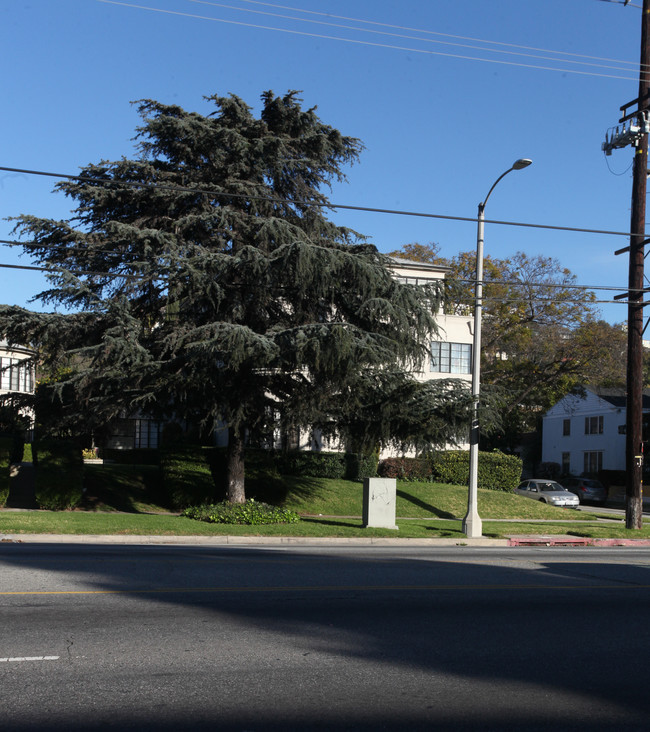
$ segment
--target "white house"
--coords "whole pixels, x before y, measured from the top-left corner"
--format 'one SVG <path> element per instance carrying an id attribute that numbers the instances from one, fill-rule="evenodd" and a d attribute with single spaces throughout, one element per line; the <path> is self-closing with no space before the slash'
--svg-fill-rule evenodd
<path id="1" fill-rule="evenodd" d="M 623 389 L 602 389 L 586 387 L 584 397 L 569 394 L 549 409 L 543 418 L 542 435 L 542 461 L 558 463 L 562 466 L 563 473 L 577 475 L 584 473 L 595 473 L 601 470 L 624 470 L 626 441 L 625 431 L 626 415 L 626 397 Z M 643 413 L 650 412 L 650 391 L 645 390 L 643 397 Z"/>

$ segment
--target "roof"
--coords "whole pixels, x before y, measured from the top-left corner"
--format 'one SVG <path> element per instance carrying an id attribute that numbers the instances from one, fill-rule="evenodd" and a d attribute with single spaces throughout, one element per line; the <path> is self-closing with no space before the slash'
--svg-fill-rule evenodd
<path id="1" fill-rule="evenodd" d="M 627 403 L 627 394 L 625 389 L 612 387 L 587 387 L 589 391 L 618 408 L 625 408 Z M 643 389 L 642 409 L 650 409 L 650 389 Z"/>
<path id="2" fill-rule="evenodd" d="M 424 271 L 446 273 L 451 272 L 450 267 L 441 264 L 437 264 L 392 256 L 389 256 L 390 260 L 395 263 L 395 265 L 401 268 Z"/>

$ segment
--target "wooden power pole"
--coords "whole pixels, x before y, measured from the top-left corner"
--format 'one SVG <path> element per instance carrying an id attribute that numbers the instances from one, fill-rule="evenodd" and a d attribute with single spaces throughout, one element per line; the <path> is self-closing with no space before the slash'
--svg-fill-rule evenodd
<path id="1" fill-rule="evenodd" d="M 626 529 L 641 529 L 643 505 L 642 500 L 643 437 L 642 433 L 643 357 L 644 248 L 645 242 L 646 193 L 648 170 L 648 133 L 644 131 L 637 145 L 634 158 L 629 259 L 628 298 L 627 396 L 626 433 Z M 638 121 L 648 109 L 650 100 L 650 0 L 643 0 L 639 86 L 639 95 L 636 101 Z"/>

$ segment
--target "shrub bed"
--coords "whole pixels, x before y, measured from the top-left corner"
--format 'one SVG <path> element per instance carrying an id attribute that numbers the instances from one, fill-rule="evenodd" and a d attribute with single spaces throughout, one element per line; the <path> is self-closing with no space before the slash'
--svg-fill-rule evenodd
<path id="1" fill-rule="evenodd" d="M 183 511 L 182 516 L 211 523 L 257 525 L 295 523 L 299 521 L 299 515 L 292 511 L 250 499 L 242 504 L 232 504 L 226 501 L 215 504 L 209 504 L 188 508 Z"/>

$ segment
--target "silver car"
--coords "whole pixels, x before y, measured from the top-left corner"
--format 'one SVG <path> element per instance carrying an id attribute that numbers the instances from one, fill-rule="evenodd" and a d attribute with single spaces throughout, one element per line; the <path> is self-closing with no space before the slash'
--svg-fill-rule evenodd
<path id="1" fill-rule="evenodd" d="M 578 508 L 579 504 L 579 500 L 577 496 L 555 481 L 544 479 L 531 479 L 522 482 L 515 490 L 515 493 L 553 506 Z"/>

